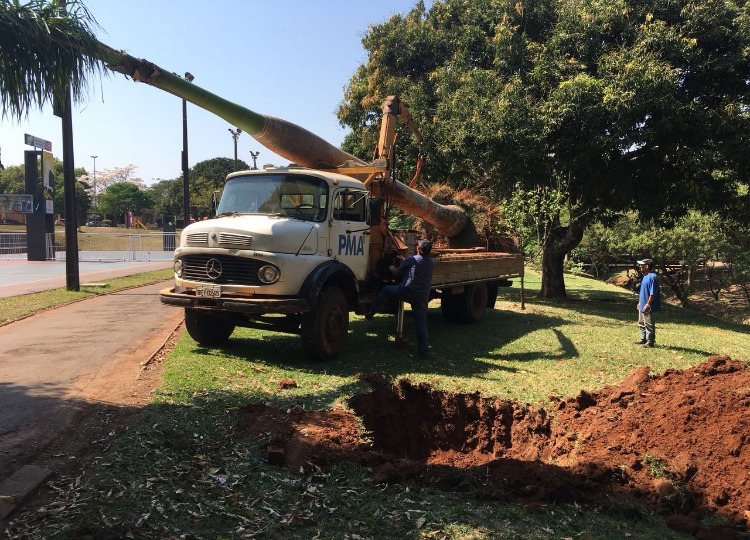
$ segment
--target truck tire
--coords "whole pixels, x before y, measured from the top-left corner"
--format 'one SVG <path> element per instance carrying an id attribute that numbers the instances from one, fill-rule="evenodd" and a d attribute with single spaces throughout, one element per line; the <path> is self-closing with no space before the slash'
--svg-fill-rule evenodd
<path id="1" fill-rule="evenodd" d="M 455 297 L 457 318 L 460 322 L 467 323 L 475 323 L 483 319 L 486 313 L 488 298 L 488 292 L 486 283 L 478 283 L 466 286 L 465 292 Z"/>
<path id="2" fill-rule="evenodd" d="M 223 318 L 208 314 L 192 308 L 185 308 L 185 326 L 190 336 L 199 344 L 203 346 L 219 346 L 225 344 L 235 329 L 235 325 L 231 322 Z"/>
<path id="3" fill-rule="evenodd" d="M 324 288 L 316 309 L 303 315 L 301 325 L 301 338 L 304 351 L 315 360 L 328 360 L 338 356 L 344 345 L 349 325 L 349 312 L 347 299 L 343 291 L 337 287 Z"/>

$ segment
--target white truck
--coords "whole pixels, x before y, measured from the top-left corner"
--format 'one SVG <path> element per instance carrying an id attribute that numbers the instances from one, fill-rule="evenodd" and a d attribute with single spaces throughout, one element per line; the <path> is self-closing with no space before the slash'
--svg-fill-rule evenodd
<path id="1" fill-rule="evenodd" d="M 394 136 L 392 120 L 409 114 L 395 99 L 384 109 L 384 125 L 391 121 L 391 127 L 382 129 L 378 157 L 369 167 L 360 164 L 324 169 L 293 166 L 231 173 L 227 178 L 215 218 L 191 224 L 183 230 L 174 257 L 175 285 L 159 292 L 162 303 L 185 308 L 186 328 L 191 337 L 204 346 L 220 346 L 228 340 L 236 327 L 254 327 L 300 334 L 304 351 L 317 360 L 331 359 L 340 353 L 349 330 L 349 312 L 364 314 L 382 285 L 391 280 L 386 269 L 396 256 L 411 254 L 418 239 L 411 231 L 391 231 L 383 215 L 389 203 L 446 229 L 462 229 L 465 218 L 460 208 L 441 206 L 392 178 L 393 156 L 389 154 Z M 437 262 L 432 283 L 432 297 L 441 299 L 442 312 L 448 319 L 475 323 L 483 318 L 487 309 L 494 307 L 498 287 L 510 285 L 510 279 L 523 276 L 523 256 L 519 253 L 490 252 L 480 247 L 472 249 L 432 249 Z"/>

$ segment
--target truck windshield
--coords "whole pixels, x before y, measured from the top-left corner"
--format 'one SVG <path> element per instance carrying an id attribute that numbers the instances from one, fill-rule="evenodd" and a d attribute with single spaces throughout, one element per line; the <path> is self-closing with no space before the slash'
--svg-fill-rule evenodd
<path id="1" fill-rule="evenodd" d="M 327 215 L 328 199 L 328 187 L 325 181 L 311 176 L 287 174 L 260 174 L 232 178 L 226 184 L 217 211 L 217 216 L 237 214 L 261 214 L 283 216 L 310 221 L 324 221 Z"/>

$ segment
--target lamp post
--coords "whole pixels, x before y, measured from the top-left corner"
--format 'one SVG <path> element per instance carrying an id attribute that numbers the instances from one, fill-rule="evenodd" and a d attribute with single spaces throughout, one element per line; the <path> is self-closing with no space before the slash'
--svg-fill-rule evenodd
<path id="1" fill-rule="evenodd" d="M 187 102 L 183 98 L 182 103 L 183 129 L 183 141 L 182 160 L 183 182 L 183 228 L 190 224 L 189 193 L 189 181 L 188 158 L 188 142 L 187 119 Z M 190 72 L 186 72 L 184 78 L 189 82 L 193 81 L 194 77 Z"/>
<path id="2" fill-rule="evenodd" d="M 92 155 L 89 157 L 93 158 L 93 179 L 94 201 L 94 206 L 98 214 L 98 204 L 97 195 L 98 189 L 96 177 L 96 163 L 97 155 Z M 96 219 L 99 219 L 98 215 Z"/>
<path id="3" fill-rule="evenodd" d="M 256 161 L 259 154 L 259 151 L 255 152 L 250 151 L 250 154 L 253 161 L 253 170 L 257 170 L 257 166 Z"/>
<path id="4" fill-rule="evenodd" d="M 1 158 L 2 150 L 0 146 L 0 170 L 4 170 L 5 167 L 4 166 L 2 163 L 2 159 Z"/>
<path id="5" fill-rule="evenodd" d="M 237 141 L 242 131 L 240 128 L 233 130 L 229 127 L 228 130 L 232 136 L 234 141 L 234 170 L 237 171 Z"/>

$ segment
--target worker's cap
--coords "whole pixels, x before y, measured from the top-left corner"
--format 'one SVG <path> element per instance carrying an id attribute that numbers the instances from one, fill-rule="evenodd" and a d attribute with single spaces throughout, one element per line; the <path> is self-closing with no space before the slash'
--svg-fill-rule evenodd
<path id="1" fill-rule="evenodd" d="M 646 265 L 650 267 L 651 267 L 655 264 L 654 263 L 653 259 L 647 258 L 646 258 L 636 261 L 638 265 Z"/>

